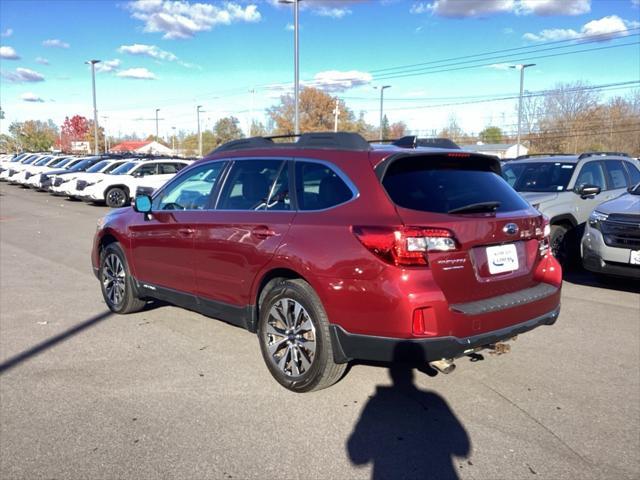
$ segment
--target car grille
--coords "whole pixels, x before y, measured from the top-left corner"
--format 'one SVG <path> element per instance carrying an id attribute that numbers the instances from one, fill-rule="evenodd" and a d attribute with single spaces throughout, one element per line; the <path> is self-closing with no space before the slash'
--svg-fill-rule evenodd
<path id="1" fill-rule="evenodd" d="M 85 180 L 78 180 L 76 183 L 76 188 L 78 191 L 82 191 L 86 188 L 87 184 L 87 181 Z"/>
<path id="2" fill-rule="evenodd" d="M 640 249 L 640 215 L 612 214 L 601 224 L 601 228 L 603 235 L 605 244 L 612 247 L 632 249 Z"/>
<path id="3" fill-rule="evenodd" d="M 64 178 L 58 177 L 53 181 L 53 186 L 58 187 L 56 186 L 60 186 L 63 182 L 63 179 Z"/>

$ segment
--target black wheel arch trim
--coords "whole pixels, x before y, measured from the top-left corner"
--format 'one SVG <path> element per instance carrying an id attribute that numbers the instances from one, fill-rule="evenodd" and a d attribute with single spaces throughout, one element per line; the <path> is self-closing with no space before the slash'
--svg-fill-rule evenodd
<path id="1" fill-rule="evenodd" d="M 575 217 L 571 214 L 562 214 L 552 217 L 550 220 L 550 225 L 557 225 L 561 224 L 566 223 L 570 224 L 572 228 L 578 227 L 578 223 Z"/>

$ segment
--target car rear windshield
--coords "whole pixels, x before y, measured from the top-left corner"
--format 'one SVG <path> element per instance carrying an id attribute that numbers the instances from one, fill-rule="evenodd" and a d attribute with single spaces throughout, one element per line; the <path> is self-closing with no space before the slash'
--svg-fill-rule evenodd
<path id="1" fill-rule="evenodd" d="M 383 178 L 382 183 L 393 202 L 400 207 L 427 212 L 442 213 L 475 213 L 486 211 L 509 212 L 528 208 L 528 204 L 496 173 L 490 170 L 476 169 L 465 163 L 466 159 L 452 160 L 427 157 L 399 159 L 390 165 Z"/>
<path id="2" fill-rule="evenodd" d="M 515 161 L 509 163 L 503 167 L 503 176 L 507 181 L 516 191 L 523 192 L 556 192 L 566 190 L 568 184 L 574 171 L 575 167 L 575 163 L 551 162 L 524 162 L 520 163 Z"/>

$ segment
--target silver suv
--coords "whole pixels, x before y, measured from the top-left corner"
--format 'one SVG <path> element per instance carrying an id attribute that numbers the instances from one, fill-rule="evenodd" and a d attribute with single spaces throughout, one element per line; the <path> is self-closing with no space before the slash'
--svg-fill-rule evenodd
<path id="1" fill-rule="evenodd" d="M 510 185 L 535 207 L 550 219 L 551 229 L 551 247 L 555 256 L 566 265 L 569 260 L 577 259 L 579 242 L 590 214 L 597 205 L 624 194 L 628 188 L 640 182 L 640 163 L 623 153 L 597 153 L 574 155 L 548 155 L 519 157 L 515 160 L 507 162 L 503 167 L 503 175 Z"/>
<path id="2" fill-rule="evenodd" d="M 586 269 L 594 272 L 636 278 L 640 278 L 640 183 L 616 199 L 600 204 L 590 215 L 581 244 L 581 249 L 583 264 Z"/>

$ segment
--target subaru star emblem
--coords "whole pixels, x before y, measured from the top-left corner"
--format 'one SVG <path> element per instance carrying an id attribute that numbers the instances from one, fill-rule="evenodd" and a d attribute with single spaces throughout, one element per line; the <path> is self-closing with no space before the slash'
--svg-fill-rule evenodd
<path id="1" fill-rule="evenodd" d="M 518 233 L 519 229 L 517 225 L 513 223 L 507 223 L 503 228 L 503 232 L 509 235 L 514 235 Z"/>

